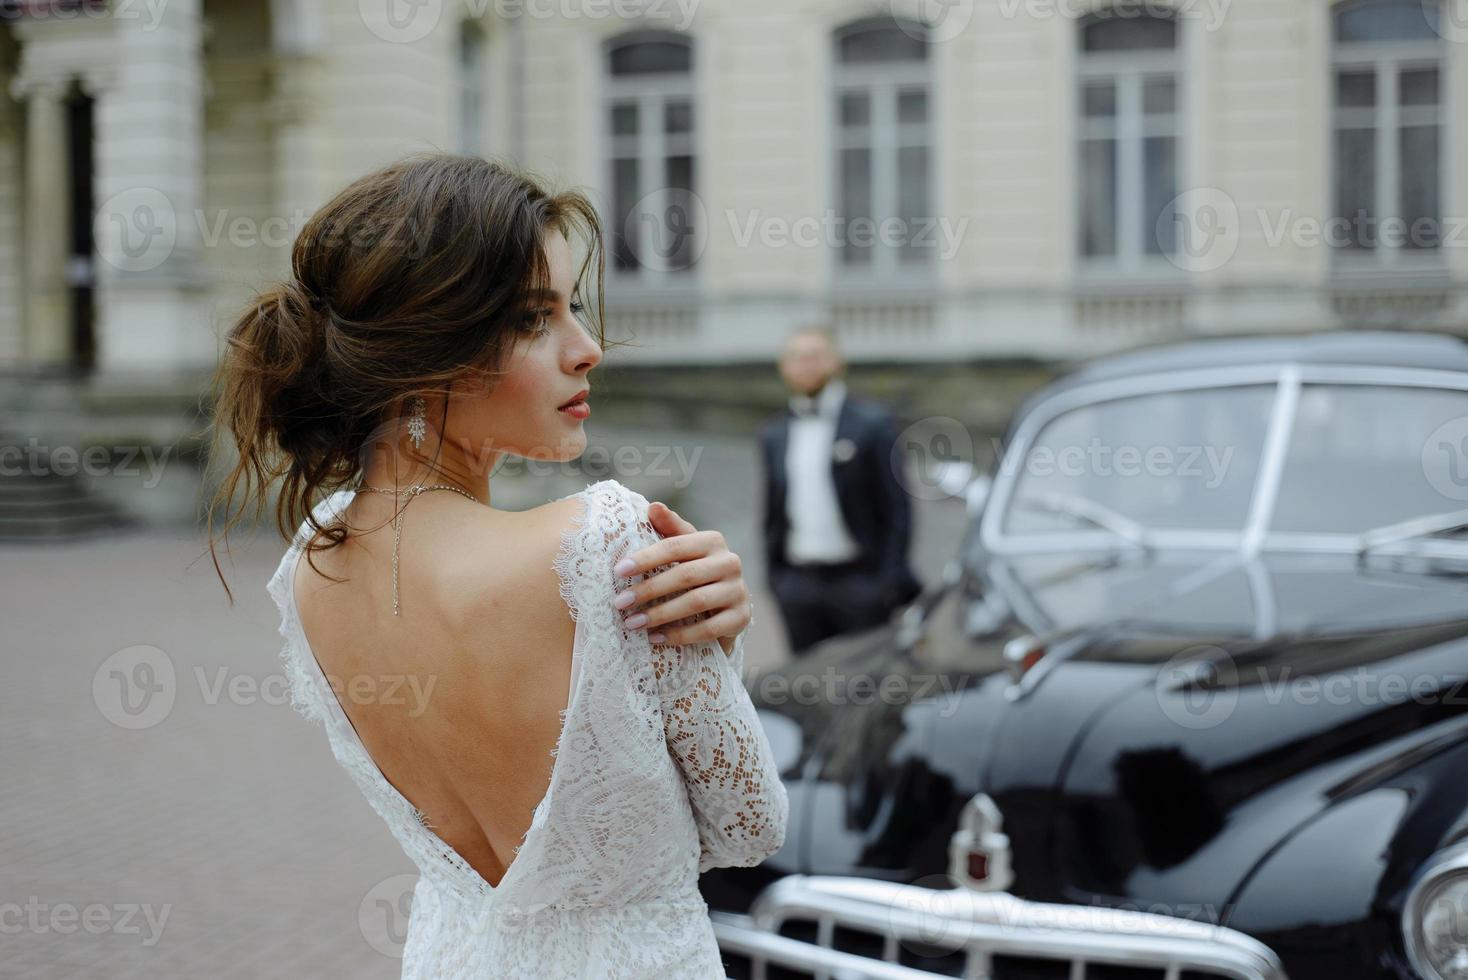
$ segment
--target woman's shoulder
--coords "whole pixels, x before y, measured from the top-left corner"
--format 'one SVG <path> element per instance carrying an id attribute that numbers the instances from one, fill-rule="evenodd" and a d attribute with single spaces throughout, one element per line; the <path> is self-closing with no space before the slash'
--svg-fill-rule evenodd
<path id="1" fill-rule="evenodd" d="M 646 522 L 649 502 L 641 493 L 613 479 L 603 479 L 536 509 L 544 512 L 544 518 L 549 525 L 561 527 L 564 533 L 573 532 L 594 519 L 607 531 Z"/>
<path id="2" fill-rule="evenodd" d="M 460 598 L 467 605 L 490 592 L 519 584 L 540 583 L 557 586 L 555 592 L 562 592 L 569 568 L 579 555 L 604 551 L 610 555 L 616 539 L 637 533 L 638 526 L 646 528 L 647 500 L 643 495 L 609 478 L 547 503 L 515 512 L 494 511 L 479 515 L 479 520 L 467 527 L 457 552 L 462 557 L 453 577 L 462 584 Z"/>
<path id="3" fill-rule="evenodd" d="M 615 480 L 603 480 L 548 503 L 516 512 L 487 512 L 463 532 L 457 551 L 459 558 L 448 586 L 455 619 L 467 625 L 501 616 L 505 597 L 542 598 L 557 604 L 565 601 L 573 611 L 611 584 L 611 564 L 657 535 L 647 523 L 647 498 Z"/>

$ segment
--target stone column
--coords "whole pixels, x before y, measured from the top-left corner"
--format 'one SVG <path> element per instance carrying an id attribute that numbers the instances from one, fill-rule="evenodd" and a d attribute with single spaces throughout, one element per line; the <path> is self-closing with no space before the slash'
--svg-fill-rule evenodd
<path id="1" fill-rule="evenodd" d="M 218 339 L 209 312 L 209 282 L 201 258 L 202 237 L 199 226 L 203 203 L 203 73 L 199 0 L 170 0 L 154 24 L 118 20 L 113 38 L 114 74 L 98 86 L 96 109 L 96 175 L 99 320 L 98 370 L 101 375 L 153 377 L 207 370 L 217 361 Z"/>
<path id="2" fill-rule="evenodd" d="M 323 58 L 312 54 L 277 51 L 272 57 L 272 91 L 266 112 L 273 127 L 274 157 L 274 213 L 287 221 L 292 240 L 308 218 L 330 196 L 327 182 L 331 175 L 329 135 L 322 123 L 322 109 L 330 74 Z M 285 247 L 277 258 L 281 276 L 289 272 L 290 247 Z"/>
<path id="3" fill-rule="evenodd" d="M 12 83 L 12 96 L 25 101 L 24 215 L 22 229 L 23 300 L 22 311 L 23 359 L 28 366 L 45 369 L 65 366 L 69 358 L 71 299 L 65 275 L 69 254 L 70 197 L 68 189 L 69 166 L 66 112 L 63 100 L 67 84 L 56 78 Z"/>
<path id="4" fill-rule="evenodd" d="M 330 159 L 331 143 L 323 119 L 332 98 L 330 68 L 326 55 L 326 32 L 322 13 L 317 4 L 298 0 L 271 0 L 272 49 L 271 54 L 272 78 L 267 114 L 274 128 L 275 166 L 274 211 L 289 223 L 292 239 L 307 219 L 330 195 L 333 170 Z M 283 276 L 289 272 L 290 247 L 279 258 L 279 274 Z"/>
<path id="5" fill-rule="evenodd" d="M 7 93 L 0 91 L 0 367 L 18 367 L 24 363 L 26 344 L 25 337 L 24 298 L 25 294 L 22 202 L 21 121 L 20 112 Z"/>

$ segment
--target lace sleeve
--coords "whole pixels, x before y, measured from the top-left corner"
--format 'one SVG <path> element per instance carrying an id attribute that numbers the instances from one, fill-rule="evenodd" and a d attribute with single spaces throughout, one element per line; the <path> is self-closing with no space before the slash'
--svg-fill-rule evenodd
<path id="1" fill-rule="evenodd" d="M 784 841 L 788 811 L 787 793 L 774 765 L 770 746 L 739 674 L 745 628 L 728 658 L 717 641 L 679 646 L 654 646 L 654 664 L 662 693 L 666 740 L 682 773 L 698 827 L 701 847 L 699 872 L 716 867 L 756 865 L 779 849 Z"/>
<path id="2" fill-rule="evenodd" d="M 716 867 L 757 865 L 783 844 L 788 816 L 788 797 L 773 760 L 773 754 L 741 676 L 747 625 L 727 655 L 717 640 L 681 645 L 648 643 L 646 630 L 632 630 L 628 638 L 648 650 L 658 682 L 667 745 L 683 778 L 701 843 L 700 872 Z M 638 517 L 633 527 L 636 538 L 624 552 L 631 553 L 660 539 L 647 518 L 648 501 L 640 494 L 624 488 Z M 619 577 L 619 590 L 635 580 Z M 642 576 L 652 577 L 661 567 Z"/>

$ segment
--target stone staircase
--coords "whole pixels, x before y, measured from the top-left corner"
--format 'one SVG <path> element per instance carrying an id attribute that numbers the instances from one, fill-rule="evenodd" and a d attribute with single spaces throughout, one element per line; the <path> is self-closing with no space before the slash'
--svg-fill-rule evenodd
<path id="1" fill-rule="evenodd" d="M 142 522 L 121 502 L 97 487 L 99 477 L 87 473 L 77 453 L 89 443 L 79 438 L 75 427 L 57 425 L 64 420 L 81 420 L 86 416 L 79 406 L 79 383 L 69 376 L 46 376 L 20 370 L 0 372 L 0 545 L 72 541 L 112 534 L 139 527 Z M 70 446 L 69 465 L 52 464 L 51 446 Z"/>
<path id="2" fill-rule="evenodd" d="M 124 511 L 118 504 L 92 489 L 86 475 L 50 465 L 49 450 L 27 449 L 24 441 L 11 432 L 0 430 L 0 543 L 27 543 L 78 540 L 138 528 L 142 522 Z"/>

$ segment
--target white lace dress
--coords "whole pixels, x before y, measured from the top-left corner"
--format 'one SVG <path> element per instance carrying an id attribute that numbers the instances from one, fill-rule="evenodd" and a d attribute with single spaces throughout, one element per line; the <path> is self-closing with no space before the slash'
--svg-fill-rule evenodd
<path id="1" fill-rule="evenodd" d="M 294 603 L 292 581 L 310 526 L 304 522 L 267 586 L 282 612 L 283 653 L 294 707 L 326 727 L 331 749 L 419 869 L 403 953 L 402 976 L 408 980 L 505 977 L 706 979 L 725 975 L 696 876 L 711 867 L 755 865 L 782 846 L 788 813 L 787 796 L 741 677 L 745 629 L 727 658 L 717 641 L 679 646 L 649 644 L 647 629 L 624 629 L 613 595 L 638 579 L 614 575 L 614 564 L 660 537 L 647 521 L 647 499 L 610 479 L 570 495 L 584 501 L 575 525 L 564 534 L 554 565 L 575 627 L 572 678 L 549 787 L 501 883 L 493 887 L 430 829 L 423 814 L 390 784 L 365 749 L 306 643 Z M 345 489 L 325 498 L 313 511 L 323 524 L 352 498 Z"/>

